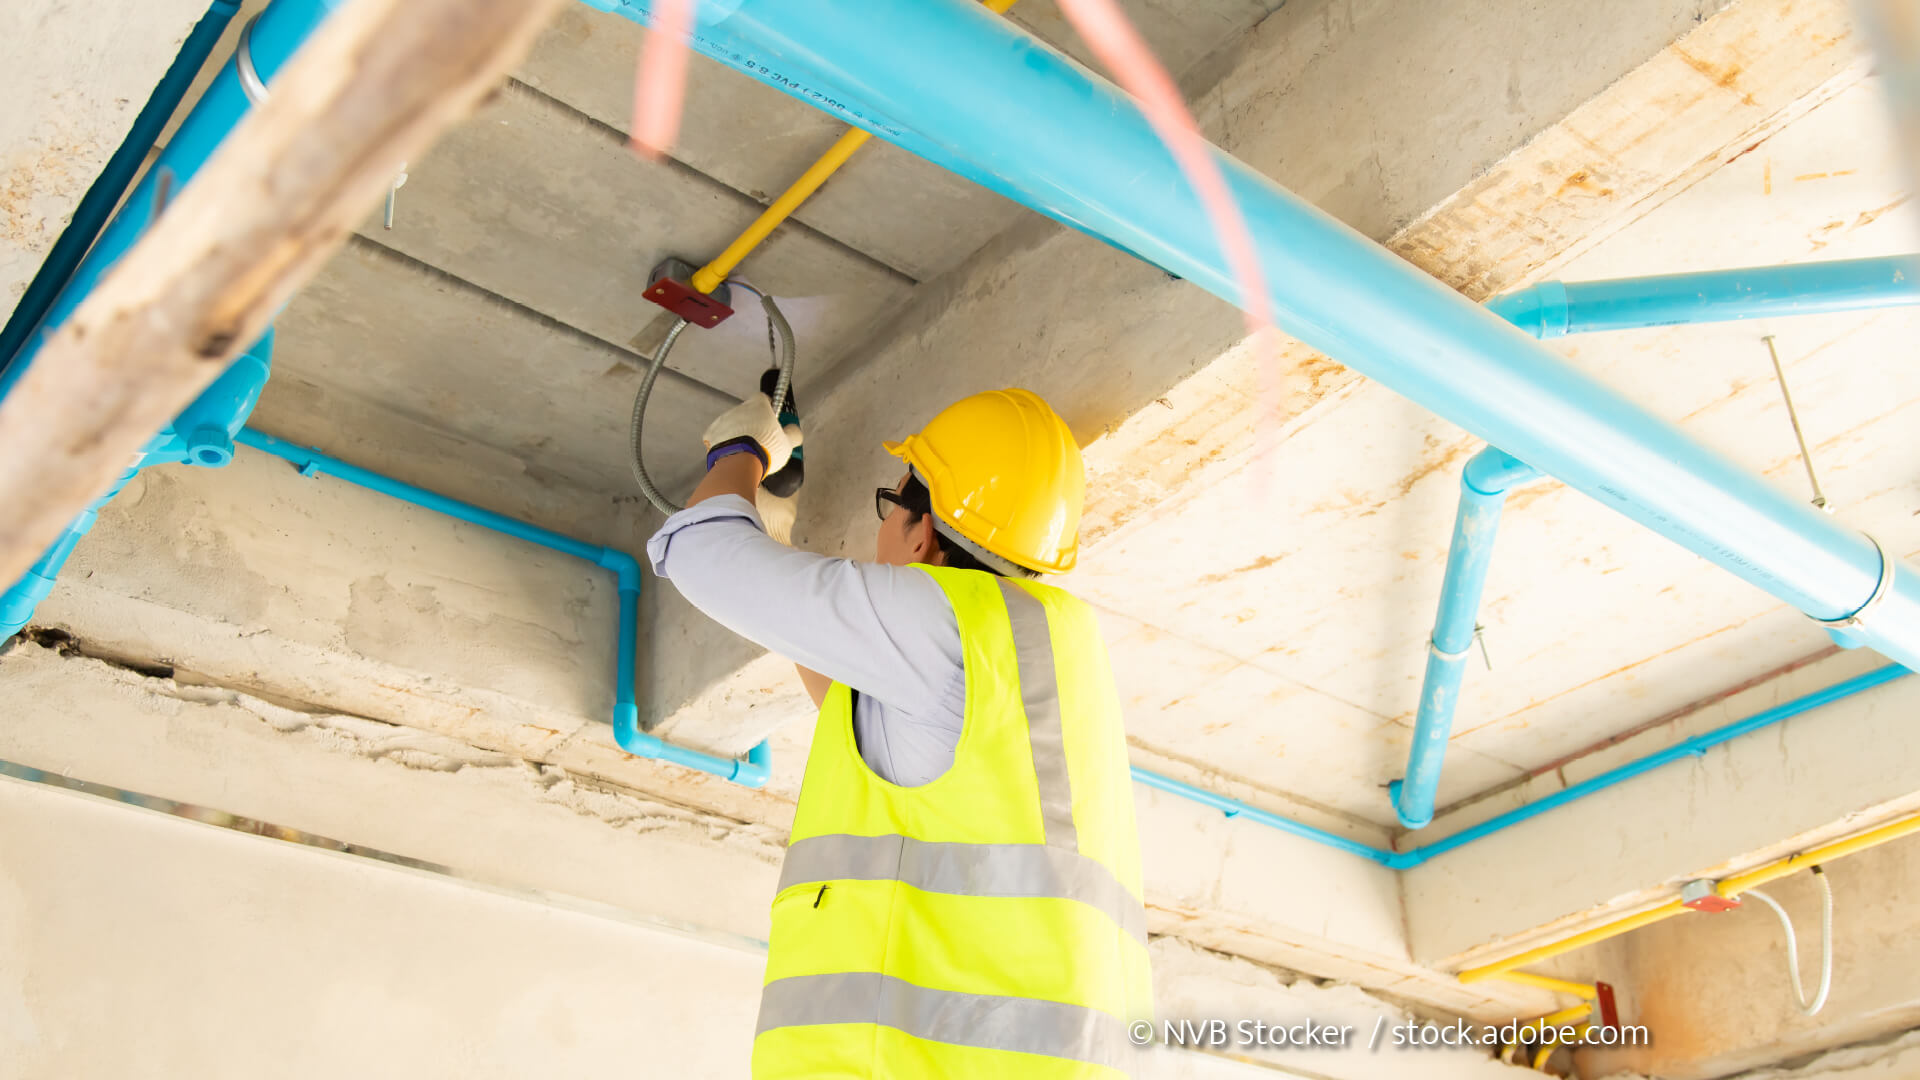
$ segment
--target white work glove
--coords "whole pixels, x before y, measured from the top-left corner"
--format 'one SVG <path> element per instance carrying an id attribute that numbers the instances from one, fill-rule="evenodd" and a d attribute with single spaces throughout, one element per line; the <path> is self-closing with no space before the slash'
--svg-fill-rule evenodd
<path id="1" fill-rule="evenodd" d="M 769 536 L 783 544 L 792 546 L 792 532 L 797 516 L 797 495 L 779 496 L 762 487 L 755 492 L 755 505 Z"/>
<path id="2" fill-rule="evenodd" d="M 765 396 L 757 393 L 714 420 L 703 435 L 703 442 L 707 450 L 719 444 L 743 437 L 752 438 L 768 456 L 764 476 L 777 472 L 786 465 L 792 453 L 793 443 L 787 432 L 780 424 L 773 406 Z"/>

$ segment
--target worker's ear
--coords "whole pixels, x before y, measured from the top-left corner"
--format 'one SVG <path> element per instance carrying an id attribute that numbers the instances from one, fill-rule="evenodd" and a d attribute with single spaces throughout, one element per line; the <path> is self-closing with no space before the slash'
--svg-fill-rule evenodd
<path id="1" fill-rule="evenodd" d="M 912 549 L 913 562 L 929 565 L 939 565 L 943 562 L 944 552 L 940 549 L 934 527 L 934 518 L 931 513 L 922 514 L 909 529 L 907 538 Z"/>

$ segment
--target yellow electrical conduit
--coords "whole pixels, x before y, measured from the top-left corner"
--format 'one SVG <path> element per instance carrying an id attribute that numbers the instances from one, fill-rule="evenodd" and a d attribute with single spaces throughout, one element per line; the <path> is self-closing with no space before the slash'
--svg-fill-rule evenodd
<path id="1" fill-rule="evenodd" d="M 1690 911 L 1678 898 L 1664 904 L 1493 963 L 1460 972 L 1457 977 L 1464 984 L 1491 978 L 1501 978 L 1571 993 L 1586 994 L 1586 984 L 1578 984 L 1513 970 L 1536 963 Z M 1728 899 L 1804 869 L 1862 851 L 1920 831 L 1920 813 L 1842 840 L 1836 841 L 1720 881 L 1716 887 L 1717 894 Z"/>
<path id="2" fill-rule="evenodd" d="M 807 199 L 872 136 L 864 129 L 850 128 L 719 255 L 692 276 L 691 285 L 702 294 L 711 294 L 737 266 Z M 983 5 L 997 14 L 1004 14 L 1017 0 L 982 0 Z"/>
<path id="3" fill-rule="evenodd" d="M 1499 977 L 1515 982 L 1573 995 L 1583 999 L 1580 1003 L 1525 1022 L 1528 1025 L 1537 1025 L 1543 1032 L 1590 1018 L 1597 1004 L 1598 988 L 1594 985 L 1521 972 L 1509 972 Z M 1536 1070 L 1541 1070 L 1558 1045 L 1557 1037 L 1548 1033 L 1534 1053 L 1530 1065 Z M 1498 1057 L 1504 1063 L 1512 1064 L 1514 1055 L 1520 1050 L 1520 1043 L 1514 1042 L 1502 1045 Z"/>

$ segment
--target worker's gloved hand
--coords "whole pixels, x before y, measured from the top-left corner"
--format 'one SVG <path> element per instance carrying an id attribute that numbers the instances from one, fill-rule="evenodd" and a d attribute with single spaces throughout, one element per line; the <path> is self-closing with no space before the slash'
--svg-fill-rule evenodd
<path id="1" fill-rule="evenodd" d="M 755 393 L 747 400 L 725 412 L 710 425 L 702 437 L 705 447 L 710 450 L 719 444 L 742 438 L 752 439 L 765 453 L 767 458 L 765 474 L 770 476 L 784 468 L 792 456 L 793 444 L 767 396 Z"/>

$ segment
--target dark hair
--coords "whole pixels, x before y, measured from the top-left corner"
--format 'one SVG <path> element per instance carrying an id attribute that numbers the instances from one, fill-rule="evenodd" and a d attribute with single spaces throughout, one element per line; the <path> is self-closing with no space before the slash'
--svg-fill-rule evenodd
<path id="1" fill-rule="evenodd" d="M 945 565 L 960 569 L 977 570 L 1001 576 L 999 572 L 981 561 L 954 541 L 936 526 L 933 530 L 934 538 L 945 559 Z M 916 475 L 911 475 L 900 491 L 901 504 L 909 513 L 908 527 L 917 524 L 922 517 L 931 513 L 931 496 L 927 488 Z"/>

